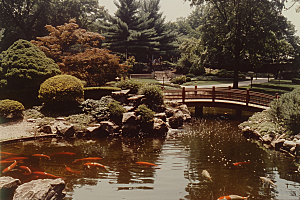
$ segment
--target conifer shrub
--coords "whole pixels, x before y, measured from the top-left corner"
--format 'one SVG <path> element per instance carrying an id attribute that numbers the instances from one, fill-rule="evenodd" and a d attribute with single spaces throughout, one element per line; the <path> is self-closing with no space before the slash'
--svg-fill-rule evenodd
<path id="1" fill-rule="evenodd" d="M 176 84 L 180 84 L 180 85 L 188 81 L 186 81 L 186 76 L 180 76 L 182 77 L 177 77 L 172 79 L 171 82 L 171 83 Z"/>
<path id="2" fill-rule="evenodd" d="M 9 118 L 18 118 L 23 117 L 23 115 L 22 113 L 25 109 L 22 103 L 18 102 L 18 101 L 7 99 L 0 101 L 0 117 Z"/>
<path id="3" fill-rule="evenodd" d="M 289 129 L 292 133 L 293 134 L 298 134 L 300 129 L 300 89 L 296 89 L 291 92 L 283 94 L 279 99 L 277 99 L 273 100 L 270 105 L 270 109 L 268 111 L 271 116 L 273 120 Z"/>
<path id="4" fill-rule="evenodd" d="M 162 105 L 163 103 L 163 93 L 161 87 L 155 85 L 145 84 L 139 89 L 138 94 L 145 95 L 145 98 L 144 103 L 149 106 L 148 107 L 152 108 L 155 105 Z"/>
<path id="5" fill-rule="evenodd" d="M 83 89 L 83 85 L 81 81 L 77 78 L 73 76 L 69 75 L 58 75 L 48 79 L 44 82 L 41 84 L 39 92 L 39 99 L 46 105 L 56 105 L 67 106 L 71 104 L 75 104 L 80 101 L 83 97 L 84 93 Z"/>
<path id="6" fill-rule="evenodd" d="M 143 105 L 139 105 L 135 112 L 136 112 L 137 116 L 140 116 L 139 120 L 141 123 L 145 123 L 149 124 L 153 122 L 155 112 L 148 108 L 146 105 L 142 104 Z"/>
<path id="7" fill-rule="evenodd" d="M 1 53 L 0 66 L 0 96 L 3 98 L 12 98 L 17 100 L 23 103 L 25 98 L 29 98 L 28 101 L 33 99 L 37 99 L 39 86 L 42 82 L 51 77 L 56 75 L 61 74 L 61 72 L 57 64 L 53 60 L 49 58 L 40 50 L 36 46 L 25 40 L 19 40 L 17 41 L 6 50 Z"/>
<path id="8" fill-rule="evenodd" d="M 129 93 L 134 94 L 136 94 L 141 87 L 142 87 L 142 83 L 139 82 L 134 80 L 122 80 L 118 82 L 116 82 L 115 86 L 122 89 L 123 90 L 131 89 Z"/>
<path id="9" fill-rule="evenodd" d="M 122 105 L 119 105 L 121 104 L 117 101 L 112 101 L 112 102 L 108 104 L 108 107 L 107 105 L 110 115 L 110 119 L 117 123 L 121 122 L 121 120 L 124 112 L 125 114 L 126 110 Z"/>

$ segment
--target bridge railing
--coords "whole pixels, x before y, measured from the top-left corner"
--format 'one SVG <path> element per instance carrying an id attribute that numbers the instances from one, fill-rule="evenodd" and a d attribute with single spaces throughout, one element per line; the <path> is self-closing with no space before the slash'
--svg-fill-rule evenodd
<path id="1" fill-rule="evenodd" d="M 181 90 L 165 90 L 164 93 L 164 99 L 169 101 L 174 100 L 181 100 L 182 104 L 183 103 L 187 100 L 202 99 L 211 99 L 213 103 L 216 100 L 227 100 L 231 101 L 244 102 L 247 107 L 249 103 L 259 105 L 265 106 L 269 106 L 269 104 L 272 100 L 276 98 L 276 96 L 250 91 L 249 89 L 245 90 L 233 89 L 230 88 L 232 87 L 224 88 L 214 88 L 216 87 L 208 88 L 197 88 L 195 85 L 195 88 L 190 88 L 186 89 L 184 86 Z"/>

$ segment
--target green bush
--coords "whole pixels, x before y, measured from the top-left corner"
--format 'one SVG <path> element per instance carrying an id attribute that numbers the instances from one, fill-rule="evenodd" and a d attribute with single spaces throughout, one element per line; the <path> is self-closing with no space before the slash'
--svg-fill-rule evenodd
<path id="1" fill-rule="evenodd" d="M 123 108 L 118 101 L 113 101 L 107 105 L 108 109 L 108 110 L 110 114 L 110 118 L 114 121 L 116 122 L 120 122 L 122 118 L 123 114 L 124 113 L 126 112 L 125 108 Z"/>
<path id="2" fill-rule="evenodd" d="M 74 103 L 79 102 L 79 100 L 83 98 L 83 85 L 81 81 L 77 78 L 73 76 L 69 75 L 58 75 L 48 79 L 43 83 L 41 84 L 39 92 L 39 98 L 43 103 L 48 104 L 53 104 L 68 105 L 68 103 Z"/>
<path id="3" fill-rule="evenodd" d="M 139 89 L 138 94 L 145 95 L 145 104 L 152 108 L 153 105 L 162 105 L 163 103 L 163 93 L 161 87 L 154 85 L 147 84 L 140 88 L 140 91 Z"/>
<path id="4" fill-rule="evenodd" d="M 189 73 L 191 73 L 197 76 L 199 76 L 205 74 L 205 68 L 203 66 L 195 64 L 193 64 L 189 70 Z"/>
<path id="5" fill-rule="evenodd" d="M 279 99 L 276 99 L 272 101 L 270 105 L 270 109 L 268 111 L 274 120 L 281 124 L 285 125 L 287 128 L 295 134 L 298 134 L 300 129 L 300 89 L 296 89 L 291 92 L 283 94 Z"/>
<path id="6" fill-rule="evenodd" d="M 26 110 L 25 109 L 22 103 L 19 102 L 14 100 L 5 99 L 0 101 L 0 117 L 9 118 L 16 118 L 21 117 L 23 116 L 22 111 Z"/>
<path id="7" fill-rule="evenodd" d="M 177 77 L 172 79 L 171 82 L 171 83 L 176 84 L 180 84 L 180 85 L 186 82 L 186 76 L 180 76 L 182 77 Z"/>
<path id="8" fill-rule="evenodd" d="M 129 93 L 134 94 L 136 94 L 141 87 L 142 85 L 142 83 L 132 80 L 121 80 L 123 81 L 116 82 L 115 86 L 122 89 L 123 90 L 131 89 Z"/>
<path id="9" fill-rule="evenodd" d="M 140 117 L 139 119 L 141 123 L 146 123 L 148 124 L 153 122 L 155 112 L 148 108 L 146 105 L 142 104 L 143 105 L 139 105 L 135 112 L 136 112 L 137 116 L 141 116 Z"/>
<path id="10" fill-rule="evenodd" d="M 26 95 L 36 99 L 38 94 L 38 90 L 41 83 L 47 79 L 55 75 L 62 74 L 57 64 L 53 60 L 49 58 L 40 50 L 36 46 L 25 40 L 18 40 L 11 46 L 7 50 L 2 52 L 0 57 L 3 57 L 0 60 L 0 95 L 8 98 L 11 94 L 15 100 L 17 96 L 19 98 L 16 100 L 23 102 L 23 95 L 18 93 L 18 91 L 25 91 Z M 1 94 L 5 93 L 5 95 Z"/>

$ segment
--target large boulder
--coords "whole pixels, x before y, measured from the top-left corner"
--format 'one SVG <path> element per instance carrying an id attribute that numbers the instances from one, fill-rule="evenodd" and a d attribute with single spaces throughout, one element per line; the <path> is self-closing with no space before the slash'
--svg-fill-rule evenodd
<path id="1" fill-rule="evenodd" d="M 135 136 L 139 134 L 141 128 L 140 125 L 136 124 L 123 124 L 121 131 L 123 137 L 124 136 Z"/>
<path id="2" fill-rule="evenodd" d="M 181 104 L 178 108 L 184 115 L 184 121 L 188 121 L 191 120 L 191 114 L 189 110 L 188 109 L 187 105 L 183 104 L 182 106 Z"/>
<path id="3" fill-rule="evenodd" d="M 31 181 L 23 184 L 17 188 L 13 197 L 13 200 L 53 200 L 62 199 L 64 195 L 63 191 L 65 187 L 65 183 L 62 179 L 58 178 L 60 179 L 40 179 Z"/>
<path id="4" fill-rule="evenodd" d="M 13 178 L 8 176 L 2 176 L 4 177 L 0 177 L 0 199 L 3 200 L 8 200 L 12 199 L 14 193 L 16 189 L 21 183 L 22 182 L 18 179 Z"/>
<path id="5" fill-rule="evenodd" d="M 104 121 L 100 122 L 100 135 L 97 136 L 106 137 L 109 135 L 112 134 L 119 132 L 119 126 L 114 123 L 110 121 Z"/>
<path id="6" fill-rule="evenodd" d="M 157 113 L 153 116 L 160 119 L 162 119 L 165 123 L 167 118 L 167 117 L 166 113 Z"/>
<path id="7" fill-rule="evenodd" d="M 137 117 L 135 113 L 136 112 L 126 112 L 128 113 L 123 113 L 122 122 L 124 124 L 136 124 L 137 122 Z"/>
<path id="8" fill-rule="evenodd" d="M 166 135 L 167 131 L 168 133 L 169 128 L 168 124 L 163 121 L 163 120 L 158 118 L 154 118 L 153 129 L 154 134 L 161 135 Z"/>
<path id="9" fill-rule="evenodd" d="M 60 121 L 60 123 L 59 121 L 56 125 L 57 134 L 60 135 L 62 135 L 64 137 L 73 137 L 75 133 L 74 125 L 70 124 L 65 124 L 65 123 Z"/>
<path id="10" fill-rule="evenodd" d="M 169 118 L 169 125 L 172 127 L 170 128 L 176 129 L 182 126 L 183 124 L 184 119 L 184 115 L 182 111 L 178 110 L 175 111 L 173 116 Z"/>

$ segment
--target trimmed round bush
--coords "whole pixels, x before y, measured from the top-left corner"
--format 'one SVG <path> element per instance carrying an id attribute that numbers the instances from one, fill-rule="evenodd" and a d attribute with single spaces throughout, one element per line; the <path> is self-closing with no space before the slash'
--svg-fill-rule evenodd
<path id="1" fill-rule="evenodd" d="M 186 76 L 180 76 L 182 77 L 177 77 L 172 79 L 171 82 L 171 83 L 176 84 L 180 84 L 180 85 L 187 82 L 186 80 Z"/>
<path id="2" fill-rule="evenodd" d="M 128 93 L 135 94 L 138 92 L 139 88 L 141 88 L 142 84 L 143 83 L 136 82 L 138 81 L 130 80 L 124 80 L 117 82 L 115 85 L 115 86 L 120 88 L 124 90 L 129 89 L 130 89 L 130 92 Z"/>
<path id="3" fill-rule="evenodd" d="M 117 123 L 121 121 L 123 114 L 124 113 L 126 112 L 126 109 L 122 107 L 118 101 L 112 101 L 112 102 L 107 105 L 109 106 L 107 106 L 110 113 L 110 117 L 113 121 L 117 122 Z"/>
<path id="4" fill-rule="evenodd" d="M 140 91 L 139 89 L 138 94 L 145 95 L 145 99 L 146 98 L 144 103 L 150 107 L 151 109 L 153 105 L 162 105 L 163 103 L 163 93 L 161 87 L 154 85 L 147 84 L 140 88 Z"/>
<path id="5" fill-rule="evenodd" d="M 23 116 L 22 111 L 24 111 L 25 108 L 24 108 L 23 104 L 17 101 L 8 99 L 5 99 L 0 101 L 0 117 L 9 118 L 16 118 L 21 117 Z"/>
<path id="6" fill-rule="evenodd" d="M 48 79 L 44 82 L 41 84 L 39 92 L 39 96 L 38 96 L 41 101 L 42 102 L 46 104 L 63 104 L 68 105 L 65 103 L 73 102 L 73 103 L 77 102 L 84 97 L 83 85 L 81 81 L 77 78 L 73 76 L 69 75 L 58 75 Z"/>

